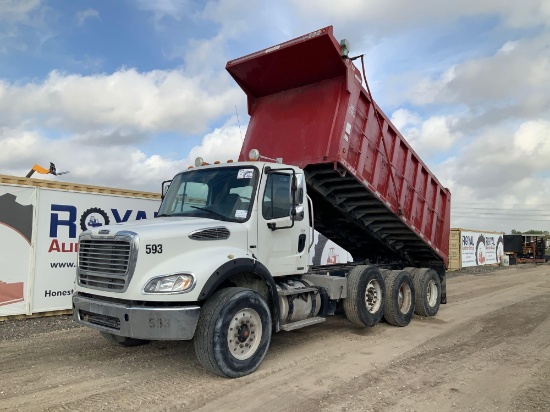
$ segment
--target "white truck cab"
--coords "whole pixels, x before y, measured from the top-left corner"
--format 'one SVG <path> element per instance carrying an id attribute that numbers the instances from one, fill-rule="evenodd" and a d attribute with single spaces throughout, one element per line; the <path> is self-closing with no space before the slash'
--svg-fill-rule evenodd
<path id="1" fill-rule="evenodd" d="M 73 299 L 74 317 L 77 322 L 101 331 L 109 340 L 128 346 L 151 340 L 188 340 L 194 337 L 205 304 L 221 289 L 245 290 L 246 299 L 261 297 L 267 315 L 251 309 L 258 324 L 264 323 L 263 336 L 271 334 L 272 312 L 278 316 L 273 325 L 277 331 L 284 323 L 315 317 L 319 312 L 318 291 L 305 281 L 299 281 L 298 277 L 308 272 L 309 252 L 313 238 L 303 171 L 296 167 L 270 162 L 253 161 L 208 165 L 198 159 L 197 166 L 176 175 L 165 194 L 157 218 L 99 227 L 83 232 L 80 237 L 77 275 Z M 292 283 L 302 290 L 308 307 L 305 313 L 289 313 L 288 304 L 280 305 L 280 289 L 293 290 Z M 276 284 L 276 277 L 295 276 L 296 282 Z M 281 309 L 286 310 L 284 319 L 279 318 Z M 316 308 L 311 307 L 311 299 L 317 303 Z"/>

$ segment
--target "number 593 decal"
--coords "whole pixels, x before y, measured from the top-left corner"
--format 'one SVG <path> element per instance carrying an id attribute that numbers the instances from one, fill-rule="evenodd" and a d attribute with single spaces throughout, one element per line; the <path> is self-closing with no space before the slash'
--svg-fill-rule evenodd
<path id="1" fill-rule="evenodd" d="M 148 244 L 146 245 L 145 246 L 146 254 L 160 254 L 163 252 L 163 248 L 162 244 Z"/>

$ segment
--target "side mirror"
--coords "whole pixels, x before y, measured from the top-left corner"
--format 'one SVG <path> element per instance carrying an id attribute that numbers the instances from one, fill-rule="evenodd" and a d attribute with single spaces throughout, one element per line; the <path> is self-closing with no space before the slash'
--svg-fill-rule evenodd
<path id="1" fill-rule="evenodd" d="M 173 180 L 162 181 L 161 195 L 161 199 L 164 199 L 172 181 Z"/>

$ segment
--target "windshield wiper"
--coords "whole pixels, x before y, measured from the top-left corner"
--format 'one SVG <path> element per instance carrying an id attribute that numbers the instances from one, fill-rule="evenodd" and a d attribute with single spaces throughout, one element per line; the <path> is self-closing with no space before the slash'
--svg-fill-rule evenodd
<path id="1" fill-rule="evenodd" d="M 192 208 L 196 209 L 203 210 L 219 217 L 223 220 L 227 220 L 227 217 L 219 213 L 214 211 L 207 208 L 195 206 L 189 206 Z"/>
<path id="2" fill-rule="evenodd" d="M 156 218 L 157 217 L 169 217 L 173 215 L 168 214 L 157 214 Z"/>

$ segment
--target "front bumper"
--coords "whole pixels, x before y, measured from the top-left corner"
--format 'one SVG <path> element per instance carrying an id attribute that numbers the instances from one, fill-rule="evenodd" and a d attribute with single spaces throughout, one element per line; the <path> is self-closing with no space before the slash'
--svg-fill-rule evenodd
<path id="1" fill-rule="evenodd" d="M 77 295 L 73 295 L 73 316 L 75 321 L 80 324 L 100 331 L 131 338 L 151 340 L 188 340 L 192 339 L 196 328 L 201 308 L 197 306 L 155 307 L 133 306 L 122 303 L 115 303 L 97 298 L 90 298 Z"/>

